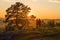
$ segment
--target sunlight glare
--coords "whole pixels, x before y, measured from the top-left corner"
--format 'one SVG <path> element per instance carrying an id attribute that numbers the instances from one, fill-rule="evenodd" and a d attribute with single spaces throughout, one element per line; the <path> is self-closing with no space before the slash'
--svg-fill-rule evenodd
<path id="1" fill-rule="evenodd" d="M 33 13 L 29 13 L 28 16 L 31 16 L 32 14 Z"/>

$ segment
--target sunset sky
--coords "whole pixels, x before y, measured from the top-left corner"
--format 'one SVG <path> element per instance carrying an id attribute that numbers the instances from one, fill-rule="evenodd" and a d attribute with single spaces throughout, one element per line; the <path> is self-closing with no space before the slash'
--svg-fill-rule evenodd
<path id="1" fill-rule="evenodd" d="M 17 1 L 24 3 L 24 4 L 29 6 L 31 9 L 30 15 L 31 14 L 32 14 L 36 16 L 37 18 L 44 19 L 60 19 L 60 0 L 0 0 L 0 17 L 4 18 L 5 13 L 6 14 L 5 10 L 11 6 L 11 4 L 13 4 Z"/>

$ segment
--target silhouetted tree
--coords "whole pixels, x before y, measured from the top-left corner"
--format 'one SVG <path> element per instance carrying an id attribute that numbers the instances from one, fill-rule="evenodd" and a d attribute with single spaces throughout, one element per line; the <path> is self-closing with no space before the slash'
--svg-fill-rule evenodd
<path id="1" fill-rule="evenodd" d="M 54 20 L 50 20 L 49 22 L 48 20 L 48 25 L 52 27 L 56 26 L 55 25 L 55 21 Z"/>
<path id="2" fill-rule="evenodd" d="M 31 15 L 30 17 L 35 19 L 36 17 L 37 16 Z"/>
<path id="3" fill-rule="evenodd" d="M 12 7 L 10 7 L 6 10 L 7 14 L 5 15 L 6 19 L 5 18 L 5 23 L 7 23 L 7 27 L 11 28 L 11 29 L 15 27 L 18 29 L 22 29 L 23 27 L 28 25 L 27 21 L 28 23 L 27 17 L 28 11 L 29 13 L 31 9 L 29 8 L 31 7 L 26 6 L 23 4 L 19 2 L 15 2 L 17 3 L 13 5 L 10 6 Z M 10 29 L 9 28 L 9 30 L 10 30 Z"/>

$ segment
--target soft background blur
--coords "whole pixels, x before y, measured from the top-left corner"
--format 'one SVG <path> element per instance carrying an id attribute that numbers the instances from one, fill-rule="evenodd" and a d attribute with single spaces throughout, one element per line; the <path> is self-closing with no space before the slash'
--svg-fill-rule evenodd
<path id="1" fill-rule="evenodd" d="M 38 18 L 43 19 L 60 19 L 60 1 L 58 0 L 0 0 L 0 17 L 3 18 L 4 18 L 5 13 L 6 14 L 5 10 L 10 7 L 10 5 L 15 3 L 17 1 L 24 3 L 24 4 L 29 6 L 30 8 L 31 6 L 31 10 L 30 15 L 34 14 L 32 15 L 34 15 Z"/>

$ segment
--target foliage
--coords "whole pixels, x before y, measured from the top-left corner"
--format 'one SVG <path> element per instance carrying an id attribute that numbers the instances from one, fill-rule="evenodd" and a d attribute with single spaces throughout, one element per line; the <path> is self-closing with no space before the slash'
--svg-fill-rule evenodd
<path id="1" fill-rule="evenodd" d="M 31 8 L 30 10 L 30 7 L 26 6 L 22 3 L 18 2 L 16 2 L 16 4 L 10 6 L 12 7 L 10 7 L 6 10 L 7 14 L 5 15 L 6 19 L 5 18 L 5 23 L 7 23 L 7 25 L 9 28 L 8 27 L 9 30 L 14 27 L 16 27 L 18 29 L 22 29 L 23 27 L 28 25 L 27 15 L 29 11 L 30 13 Z M 11 28 L 11 26 L 12 26 L 12 27 Z"/>

